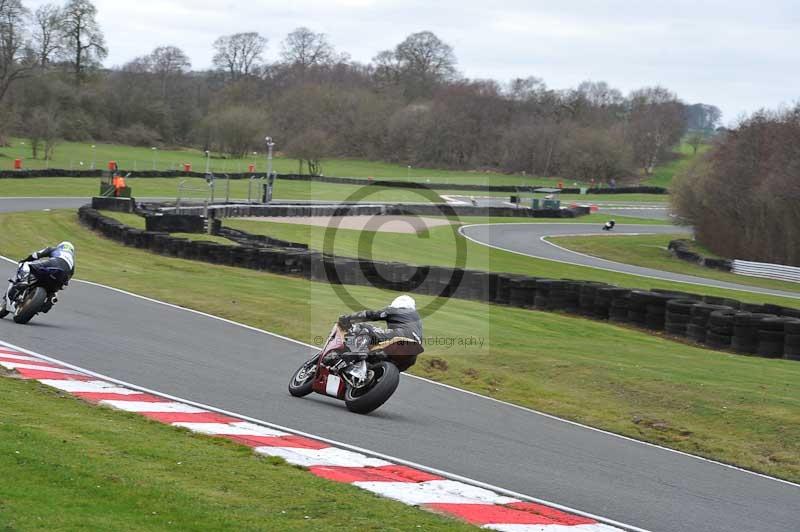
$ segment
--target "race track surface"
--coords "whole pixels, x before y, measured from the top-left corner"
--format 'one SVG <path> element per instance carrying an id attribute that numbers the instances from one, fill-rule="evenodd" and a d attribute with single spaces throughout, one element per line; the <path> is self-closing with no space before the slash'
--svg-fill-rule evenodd
<path id="1" fill-rule="evenodd" d="M 543 237 L 554 236 L 581 235 L 595 235 L 599 238 L 608 237 L 618 234 L 670 234 L 688 232 L 686 228 L 663 225 L 632 225 L 621 223 L 616 226 L 611 234 L 602 231 L 601 224 L 515 223 L 506 224 L 487 224 L 463 226 L 460 233 L 478 243 L 534 257 L 658 279 L 694 284 L 795 298 L 800 298 L 800 292 L 777 290 L 664 271 L 615 262 L 574 252 L 544 241 Z M 691 292 L 691 286 L 687 285 L 686 290 Z"/>
<path id="2" fill-rule="evenodd" d="M 0 338 L 10 343 L 142 386 L 394 456 L 658 532 L 708 531 L 713 532 L 747 531 L 776 532 L 796 529 L 800 487 L 614 436 L 406 376 L 394 397 L 372 416 L 351 415 L 340 402 L 315 395 L 302 399 L 291 398 L 286 389 L 288 377 L 313 351 L 306 346 L 240 326 L 82 282 L 73 282 L 53 311 L 24 326 L 0 319 Z M 11 275 L 12 264 L 0 262 L 0 275 Z"/>

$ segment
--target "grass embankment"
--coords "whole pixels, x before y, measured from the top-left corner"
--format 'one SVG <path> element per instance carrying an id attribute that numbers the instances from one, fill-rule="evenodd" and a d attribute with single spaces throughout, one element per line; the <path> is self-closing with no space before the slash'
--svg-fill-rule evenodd
<path id="1" fill-rule="evenodd" d="M 427 337 L 469 338 L 484 337 L 485 344 L 448 348 L 443 345 L 429 345 L 413 372 L 436 380 L 638 438 L 794 480 L 800 480 L 800 424 L 796 415 L 800 408 L 800 363 L 741 356 L 693 347 L 623 327 L 560 315 L 450 299 L 435 313 L 424 316 Z M 77 245 L 80 277 L 225 317 L 308 342 L 327 329 L 332 318 L 342 313 L 344 305 L 330 285 L 253 271 L 163 257 L 110 242 L 80 226 L 73 212 L 0 214 L 0 253 L 17 257 L 43 245 L 68 238 Z M 395 293 L 348 285 L 347 290 L 365 306 L 380 307 Z M 508 259 L 483 254 L 486 266 Z M 434 252 L 423 246 L 421 263 L 432 259 Z M 417 296 L 420 308 L 431 302 L 431 297 Z M 551 272 L 559 277 L 567 275 L 563 265 Z M 412 235 L 416 244 L 427 242 Z M 222 292 L 236 297 L 218 297 Z"/>
<path id="2" fill-rule="evenodd" d="M 0 469 L 4 475 L 0 487 L 0 529 L 61 531 L 78 530 L 285 530 L 413 530 L 418 526 L 425 530 L 476 530 L 469 526 L 386 499 L 381 500 L 357 488 L 320 479 L 278 459 L 257 457 L 250 448 L 219 439 L 192 434 L 136 415 L 92 406 L 39 384 L 0 376 Z"/>
<path id="3" fill-rule="evenodd" d="M 131 227 L 146 230 L 144 218 L 135 214 L 110 211 L 99 211 L 104 215 L 115 219 Z M 238 245 L 238 243 L 223 237 L 201 233 L 171 233 L 172 236 L 190 239 L 191 240 L 205 241 L 228 245 Z"/>
<path id="4" fill-rule="evenodd" d="M 154 152 L 151 148 L 98 143 L 93 151 L 91 143 L 63 142 L 56 147 L 52 160 L 32 159 L 28 142 L 24 139 L 11 139 L 11 146 L 0 148 L 0 169 L 12 169 L 15 158 L 22 158 L 24 169 L 50 168 L 71 169 L 90 169 L 94 160 L 96 168 L 106 169 L 108 161 L 116 161 L 122 170 L 183 170 L 183 163 L 191 163 L 193 170 L 203 172 L 206 168 L 206 156 L 202 151 L 194 149 L 159 149 Z M 435 169 L 372 161 L 352 159 L 332 159 L 323 161 L 323 173 L 330 176 L 384 179 L 421 182 L 458 183 L 508 185 L 554 185 L 561 179 L 484 172 Z M 249 155 L 242 159 L 227 159 L 213 152 L 209 167 L 215 174 L 246 172 L 249 164 L 255 164 L 257 172 L 264 172 L 267 168 L 265 147 L 256 155 Z M 298 161 L 277 155 L 273 159 L 273 169 L 279 173 L 289 174 L 298 172 Z"/>
<path id="5" fill-rule="evenodd" d="M 666 188 L 670 188 L 674 176 L 689 167 L 694 158 L 701 155 L 710 149 L 710 145 L 704 144 L 699 146 L 696 154 L 691 146 L 683 141 L 675 151 L 680 157 L 666 164 L 655 167 L 652 175 L 642 181 L 642 185 L 647 185 L 658 186 Z"/>
<path id="6" fill-rule="evenodd" d="M 800 284 L 788 282 L 737 275 L 705 267 L 682 260 L 672 255 L 667 248 L 669 241 L 687 237 L 681 234 L 665 235 L 651 235 L 631 236 L 621 235 L 603 235 L 603 237 L 559 237 L 548 239 L 554 243 L 571 250 L 618 262 L 662 270 L 698 276 L 730 282 L 780 290 L 796 291 L 800 297 Z M 714 256 L 697 246 L 696 250 L 704 256 Z"/>
<path id="7" fill-rule="evenodd" d="M 692 292 L 716 296 L 731 297 L 744 301 L 756 303 L 772 303 L 800 308 L 800 300 L 768 295 L 653 279 L 529 257 L 491 248 L 465 240 L 465 259 L 467 268 L 489 271 L 524 274 L 543 277 L 591 280 L 643 289 L 658 288 Z M 396 261 L 420 265 L 436 265 L 453 267 L 456 263 L 457 249 L 457 238 L 450 226 L 440 226 L 419 234 L 380 233 L 343 229 L 336 230 L 333 245 L 337 255 L 355 257 L 370 257 L 376 260 Z M 225 219 L 224 224 L 230 227 L 286 240 L 308 244 L 310 248 L 322 250 L 326 236 L 327 228 L 286 223 Z M 607 218 L 599 215 L 574 219 L 575 224 L 588 220 L 597 223 Z M 487 223 L 488 219 L 477 218 L 475 222 L 471 222 L 469 218 L 463 218 L 465 223 Z M 736 277 L 736 281 L 747 285 L 753 279 Z M 499 220 L 512 223 L 522 220 L 491 219 L 492 224 Z M 541 219 L 542 224 L 553 221 Z"/>
<path id="8" fill-rule="evenodd" d="M 0 179 L 0 197 L 90 197 L 99 194 L 100 178 L 26 178 L 22 179 Z M 274 190 L 274 199 L 343 201 L 364 190 L 361 186 L 298 181 L 277 180 Z M 178 192 L 178 185 L 184 178 L 128 178 L 127 183 L 132 189 L 132 195 L 137 198 L 158 197 L 175 199 Z M 369 202 L 426 202 L 425 197 L 410 189 L 383 187 L 369 187 L 370 195 L 362 200 Z M 186 182 L 193 190 L 184 192 L 181 196 L 187 199 L 206 199 L 208 187 L 203 178 L 187 178 Z M 230 180 L 230 199 L 248 199 L 248 180 Z M 223 201 L 226 197 L 226 180 L 218 180 L 214 196 L 217 201 Z M 260 192 L 257 184 L 252 191 L 253 199 L 260 198 Z"/>

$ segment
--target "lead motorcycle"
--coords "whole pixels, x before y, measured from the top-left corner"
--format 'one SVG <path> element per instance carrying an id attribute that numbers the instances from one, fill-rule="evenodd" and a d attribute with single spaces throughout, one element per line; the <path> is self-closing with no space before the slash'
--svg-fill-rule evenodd
<path id="1" fill-rule="evenodd" d="M 420 343 L 412 339 L 399 337 L 370 346 L 370 335 L 358 334 L 354 328 L 344 329 L 337 323 L 333 327 L 327 340 L 319 353 L 305 363 L 293 374 L 288 387 L 291 396 L 302 397 L 314 392 L 343 400 L 348 410 L 355 413 L 368 414 L 383 405 L 392 395 L 398 386 L 401 369 L 406 369 L 424 349 Z M 365 353 L 367 357 L 351 355 L 354 353 Z"/>
<path id="2" fill-rule="evenodd" d="M 23 268 L 24 262 L 20 262 L 15 279 L 10 280 L 16 288 L 16 295 L 11 301 L 5 296 L 3 297 L 5 305 L 0 307 L 0 319 L 12 313 L 14 322 L 21 324 L 27 323 L 38 313 L 47 313 L 58 300 L 56 295 L 67 283 L 66 274 L 60 268 L 38 267 L 32 264 L 26 275 Z"/>

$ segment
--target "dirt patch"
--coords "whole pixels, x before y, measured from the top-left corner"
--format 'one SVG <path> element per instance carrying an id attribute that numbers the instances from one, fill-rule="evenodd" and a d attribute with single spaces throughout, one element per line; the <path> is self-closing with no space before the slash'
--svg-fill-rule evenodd
<path id="1" fill-rule="evenodd" d="M 244 220 L 309 225 L 324 227 L 335 227 L 346 229 L 399 233 L 419 233 L 431 228 L 450 224 L 450 220 L 429 217 L 392 215 L 359 215 L 357 216 L 324 216 L 302 217 L 255 217 L 239 218 Z"/>

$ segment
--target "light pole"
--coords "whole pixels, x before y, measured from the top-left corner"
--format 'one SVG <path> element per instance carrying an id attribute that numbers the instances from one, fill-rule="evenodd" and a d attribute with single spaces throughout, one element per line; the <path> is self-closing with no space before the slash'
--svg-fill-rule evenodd
<path id="1" fill-rule="evenodd" d="M 152 170 L 154 171 L 156 170 L 157 160 L 157 147 L 152 147 L 151 149 L 153 156 L 153 163 Z"/>
<path id="2" fill-rule="evenodd" d="M 94 171 L 96 164 L 96 158 L 95 153 L 96 145 L 92 144 L 94 145 L 91 145 L 92 153 L 92 160 L 90 169 Z"/>
<path id="3" fill-rule="evenodd" d="M 411 165 L 408 165 L 407 168 L 407 180 L 410 180 L 410 175 Z"/>
<path id="4" fill-rule="evenodd" d="M 272 162 L 273 148 L 275 144 L 273 141 L 272 137 L 268 136 L 265 139 L 268 151 L 267 152 L 267 176 L 271 175 L 272 171 Z"/>
<path id="5" fill-rule="evenodd" d="M 210 173 L 210 152 L 209 150 L 205 150 L 206 158 L 206 168 L 205 173 L 208 174 Z"/>

